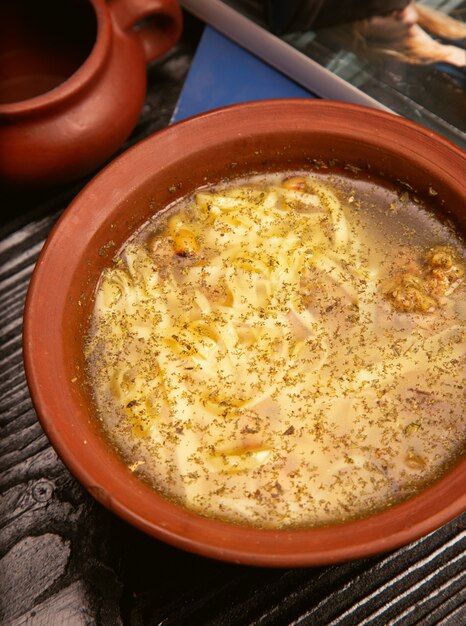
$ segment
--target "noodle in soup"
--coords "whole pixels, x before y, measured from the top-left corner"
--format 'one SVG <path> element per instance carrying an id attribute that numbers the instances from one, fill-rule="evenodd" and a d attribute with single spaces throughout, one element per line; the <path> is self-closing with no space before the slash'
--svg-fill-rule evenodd
<path id="1" fill-rule="evenodd" d="M 305 171 L 255 176 L 200 190 L 149 220 L 125 245 L 99 282 L 86 347 L 87 368 L 97 412 L 112 443 L 135 473 L 168 498 L 204 516 L 265 528 L 320 526 L 363 517 L 408 498 L 440 477 L 461 455 L 465 439 L 465 247 L 460 237 L 409 193 L 349 175 Z"/>

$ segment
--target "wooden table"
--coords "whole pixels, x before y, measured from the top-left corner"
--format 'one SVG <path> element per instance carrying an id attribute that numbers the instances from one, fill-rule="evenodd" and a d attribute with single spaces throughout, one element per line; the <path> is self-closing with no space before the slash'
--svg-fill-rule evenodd
<path id="1" fill-rule="evenodd" d="M 466 622 L 466 514 L 431 535 L 401 549 L 385 555 L 329 567 L 294 569 L 264 569 L 223 563 L 185 553 L 142 534 L 103 508 L 88 494 L 61 463 L 41 429 L 30 400 L 23 369 L 21 346 L 22 315 L 26 290 L 39 252 L 56 219 L 88 179 L 30 198 L 2 198 L 2 208 L 6 216 L 0 230 L 1 407 L 0 506 L 0 622 L 1 626 L 38 625 L 203 625 L 288 624 L 333 625 L 434 625 L 463 626 Z M 135 132 L 122 149 L 168 124 L 203 25 L 188 19 L 182 41 L 170 55 L 149 68 L 149 88 L 145 106 Z"/>

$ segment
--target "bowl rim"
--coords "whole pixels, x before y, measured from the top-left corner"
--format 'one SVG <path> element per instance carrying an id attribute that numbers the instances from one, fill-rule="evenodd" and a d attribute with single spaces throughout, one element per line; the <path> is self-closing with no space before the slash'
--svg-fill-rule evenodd
<path id="1" fill-rule="evenodd" d="M 105 211 L 120 202 L 146 180 L 141 166 L 155 150 L 174 159 L 178 150 L 177 139 L 190 134 L 196 138 L 206 130 L 232 128 L 238 137 L 267 114 L 278 120 L 279 127 L 287 127 L 286 113 L 291 109 L 303 119 L 324 116 L 333 132 L 349 132 L 351 123 L 372 129 L 374 145 L 380 145 L 388 134 L 390 142 L 397 136 L 400 145 L 417 143 L 417 154 L 408 156 L 427 163 L 430 156 L 424 153 L 425 145 L 433 142 L 438 150 L 440 175 L 454 181 L 457 168 L 466 165 L 466 153 L 446 139 L 410 121 L 393 114 L 359 105 L 310 99 L 274 99 L 235 104 L 199 114 L 168 127 L 144 139 L 122 154 L 100 171 L 72 201 L 54 226 L 40 254 L 29 285 L 24 309 L 23 354 L 26 377 L 32 401 L 43 429 L 61 459 L 71 472 L 100 503 L 137 528 L 176 547 L 211 558 L 255 566 L 296 567 L 322 565 L 365 557 L 397 548 L 430 533 L 466 510 L 466 457 L 459 461 L 447 474 L 412 498 L 370 517 L 331 526 L 291 530 L 275 530 L 251 528 L 202 517 L 167 501 L 130 474 L 128 468 L 117 467 L 115 454 L 108 449 L 103 475 L 94 455 L 105 454 L 104 446 L 91 440 L 72 441 L 84 433 L 90 433 L 89 424 L 82 423 L 82 416 L 63 416 L 51 392 L 54 383 L 43 366 L 45 362 L 58 375 L 63 356 L 58 342 L 51 346 L 43 346 L 40 336 L 44 321 L 42 307 L 48 302 L 47 275 L 57 271 L 69 278 L 78 260 L 69 251 L 69 223 L 79 230 L 80 246 L 85 247 L 94 231 L 105 218 Z M 101 210 L 95 211 L 93 206 L 116 180 L 120 181 L 111 197 L 104 199 Z M 131 493 L 145 505 L 136 508 L 125 503 Z M 61 297 L 59 305 L 64 306 L 65 298 Z"/>

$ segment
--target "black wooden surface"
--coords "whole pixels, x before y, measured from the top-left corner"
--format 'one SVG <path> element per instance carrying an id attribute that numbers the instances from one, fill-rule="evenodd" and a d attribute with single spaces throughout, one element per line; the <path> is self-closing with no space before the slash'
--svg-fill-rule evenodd
<path id="1" fill-rule="evenodd" d="M 56 219 L 87 180 L 29 198 L 1 196 L 3 219 L 0 235 L 0 306 L 1 332 L 0 423 L 0 625 L 78 625 L 168 625 L 309 625 L 425 625 L 464 626 L 466 622 L 466 514 L 431 535 L 390 554 L 329 567 L 293 569 L 266 569 L 228 564 L 185 553 L 140 533 L 104 509 L 77 483 L 57 457 L 41 429 L 30 400 L 24 374 L 21 349 L 22 315 L 26 291 L 38 254 Z M 149 68 L 149 90 L 139 124 L 123 149 L 168 124 L 203 25 L 187 17 L 182 42 L 164 59 Z"/>

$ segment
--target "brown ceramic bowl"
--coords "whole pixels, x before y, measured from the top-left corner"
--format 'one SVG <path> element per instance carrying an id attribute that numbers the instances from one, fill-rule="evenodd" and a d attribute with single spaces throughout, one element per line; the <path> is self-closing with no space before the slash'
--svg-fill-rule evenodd
<path id="1" fill-rule="evenodd" d="M 466 510 L 466 459 L 459 462 L 445 476 L 417 496 L 371 517 L 345 524 L 314 529 L 276 531 L 247 528 L 207 519 L 172 504 L 137 479 L 107 444 L 94 415 L 83 382 L 82 339 L 92 307 L 94 290 L 102 269 L 111 263 L 112 256 L 132 231 L 156 211 L 203 184 L 243 173 L 299 166 L 315 159 L 332 160 L 357 166 L 411 186 L 421 196 L 434 189 L 437 195 L 431 195 L 432 203 L 466 233 L 465 153 L 443 138 L 395 115 L 346 104 L 305 99 L 301 100 L 276 100 L 236 105 L 208 113 L 174 125 L 146 139 L 114 161 L 90 182 L 64 213 L 48 239 L 36 267 L 27 298 L 24 323 L 24 354 L 28 383 L 39 418 L 51 442 L 67 466 L 97 500 L 142 531 L 178 547 L 212 558 L 262 566 L 305 566 L 327 564 L 394 549 L 434 530 Z"/>

